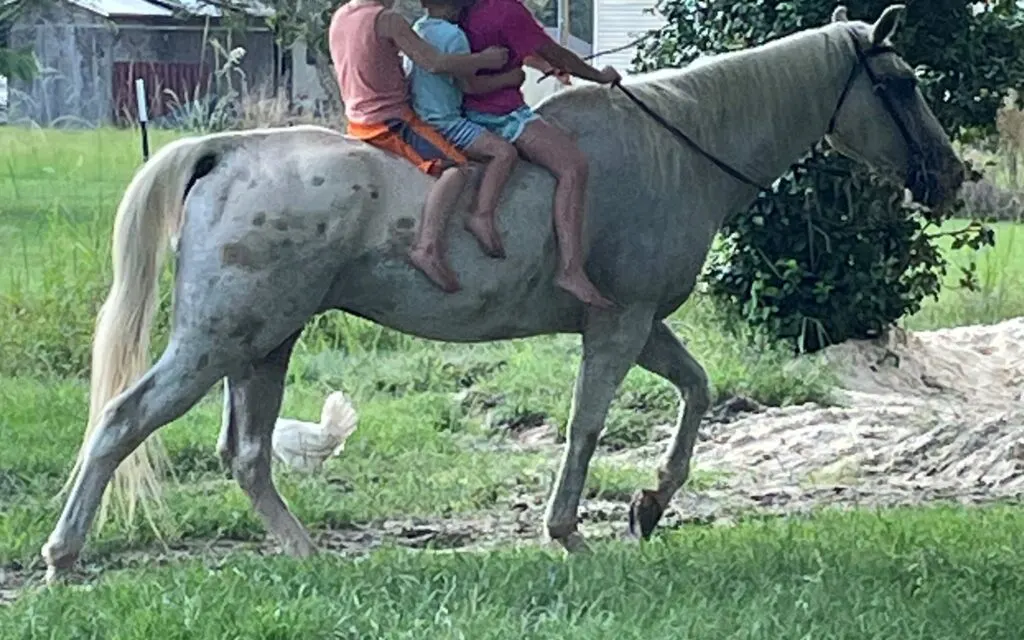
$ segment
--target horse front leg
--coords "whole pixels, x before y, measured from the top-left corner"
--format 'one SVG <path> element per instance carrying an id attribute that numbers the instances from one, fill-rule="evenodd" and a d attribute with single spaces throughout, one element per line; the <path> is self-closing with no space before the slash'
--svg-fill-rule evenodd
<path id="1" fill-rule="evenodd" d="M 707 373 L 663 322 L 656 322 L 636 364 L 670 382 L 677 388 L 685 407 L 680 408 L 674 437 L 658 470 L 658 486 L 655 491 L 640 490 L 631 503 L 629 531 L 633 537 L 644 539 L 649 537 L 675 494 L 687 480 L 690 472 L 690 463 L 698 433 L 699 425 L 711 402 L 711 395 Z"/>
<path id="2" fill-rule="evenodd" d="M 568 431 L 558 478 L 549 499 L 545 518 L 547 535 L 571 552 L 588 550 L 584 539 L 577 529 L 578 509 L 590 462 L 612 401 L 619 387 L 647 340 L 652 324 L 654 309 L 648 306 L 634 306 L 623 309 L 589 311 L 582 338 L 583 354 L 575 385 L 568 425 Z"/>

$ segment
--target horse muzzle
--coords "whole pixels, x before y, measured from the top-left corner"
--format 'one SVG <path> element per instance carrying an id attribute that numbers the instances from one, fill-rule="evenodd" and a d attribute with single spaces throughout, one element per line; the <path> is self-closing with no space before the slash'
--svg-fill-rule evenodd
<path id="1" fill-rule="evenodd" d="M 911 155 L 908 161 L 906 185 L 916 201 L 933 208 L 942 206 L 954 197 L 966 177 L 965 165 L 953 154 L 929 157 L 919 152 Z"/>

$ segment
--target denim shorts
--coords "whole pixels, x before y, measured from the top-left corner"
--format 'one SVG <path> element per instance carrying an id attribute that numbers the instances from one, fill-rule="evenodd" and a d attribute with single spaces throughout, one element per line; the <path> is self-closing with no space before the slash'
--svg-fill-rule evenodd
<path id="1" fill-rule="evenodd" d="M 529 106 L 524 105 L 511 112 L 504 114 L 493 114 L 467 110 L 467 118 L 472 121 L 483 126 L 511 143 L 515 143 L 521 135 L 528 123 L 541 118 Z"/>

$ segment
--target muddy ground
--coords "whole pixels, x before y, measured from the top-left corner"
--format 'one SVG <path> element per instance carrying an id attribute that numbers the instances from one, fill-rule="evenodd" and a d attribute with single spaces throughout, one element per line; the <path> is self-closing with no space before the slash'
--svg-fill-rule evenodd
<path id="1" fill-rule="evenodd" d="M 844 343 L 823 353 L 841 377 L 836 406 L 805 405 L 766 409 L 747 399 L 734 398 L 712 410 L 703 425 L 694 460 L 698 469 L 713 472 L 717 481 L 708 488 L 682 490 L 662 520 L 663 529 L 697 523 L 728 526 L 744 516 L 801 514 L 822 506 L 859 507 L 913 505 L 943 501 L 966 503 L 1018 500 L 1024 487 L 1024 317 L 990 326 L 966 327 L 910 334 L 898 330 L 879 340 Z M 416 548 L 463 549 L 539 543 L 546 494 L 526 492 L 510 496 L 493 511 L 456 519 L 394 519 L 346 529 L 314 532 L 322 548 L 333 553 L 363 554 L 385 543 Z M 280 552 L 272 541 L 205 540 L 184 542 L 166 550 L 125 551 L 83 565 L 80 575 L 85 579 L 99 571 L 165 563 L 199 555 L 214 563 L 232 551 L 245 550 L 266 555 Z M 581 530 L 592 539 L 620 536 L 626 525 L 629 494 L 583 501 Z M 664 451 L 673 428 L 667 424 L 643 447 L 599 454 L 605 461 L 651 469 Z M 541 426 L 515 435 L 499 447 L 548 452 L 554 465 L 561 451 L 549 427 Z M 0 569 L 0 603 L 12 601 L 23 587 L 40 583 L 43 567 L 38 565 Z"/>

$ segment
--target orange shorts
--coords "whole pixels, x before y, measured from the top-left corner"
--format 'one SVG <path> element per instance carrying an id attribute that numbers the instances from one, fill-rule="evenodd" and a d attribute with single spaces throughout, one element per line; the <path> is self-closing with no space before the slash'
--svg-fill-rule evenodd
<path id="1" fill-rule="evenodd" d="M 466 164 L 467 157 L 440 134 L 411 112 L 403 118 L 393 118 L 380 123 L 367 124 L 354 122 L 347 122 L 347 134 L 377 147 L 396 154 L 407 159 L 425 173 L 437 178 L 446 168 Z"/>

